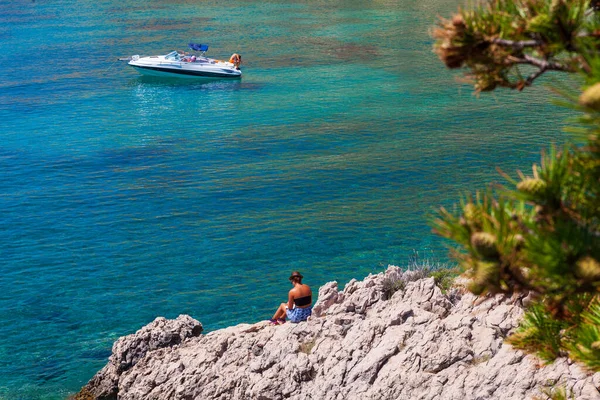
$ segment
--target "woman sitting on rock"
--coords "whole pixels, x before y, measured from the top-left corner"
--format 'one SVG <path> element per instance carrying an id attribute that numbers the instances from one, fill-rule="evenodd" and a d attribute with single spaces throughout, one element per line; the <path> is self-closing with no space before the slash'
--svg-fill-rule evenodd
<path id="1" fill-rule="evenodd" d="M 269 321 L 272 324 L 282 324 L 286 322 L 286 316 L 294 323 L 304 321 L 312 314 L 312 292 L 309 286 L 302 283 L 303 276 L 299 272 L 294 271 L 289 278 L 289 279 L 294 287 L 289 291 L 287 303 L 281 303 L 274 315 Z"/>

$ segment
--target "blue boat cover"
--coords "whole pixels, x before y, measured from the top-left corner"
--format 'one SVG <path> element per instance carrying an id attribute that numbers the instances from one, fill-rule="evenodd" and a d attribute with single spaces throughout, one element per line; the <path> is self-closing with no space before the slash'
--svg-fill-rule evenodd
<path id="1" fill-rule="evenodd" d="M 189 47 L 193 50 L 202 52 L 206 52 L 208 49 L 208 45 L 206 44 L 201 44 L 189 43 Z"/>

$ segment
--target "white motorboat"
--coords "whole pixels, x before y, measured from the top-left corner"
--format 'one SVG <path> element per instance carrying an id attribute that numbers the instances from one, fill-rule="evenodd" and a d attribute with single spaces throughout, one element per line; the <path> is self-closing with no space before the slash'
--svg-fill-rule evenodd
<path id="1" fill-rule="evenodd" d="M 177 51 L 173 51 L 165 55 L 149 56 L 143 56 L 135 55 L 128 59 L 128 64 L 133 67 L 141 73 L 145 75 L 168 77 L 199 78 L 241 78 L 242 73 L 239 67 L 242 58 L 237 54 L 233 54 L 229 61 L 223 61 L 206 57 L 205 53 L 208 49 L 208 45 L 189 43 L 189 47 L 194 53 L 189 53 L 181 54 Z"/>

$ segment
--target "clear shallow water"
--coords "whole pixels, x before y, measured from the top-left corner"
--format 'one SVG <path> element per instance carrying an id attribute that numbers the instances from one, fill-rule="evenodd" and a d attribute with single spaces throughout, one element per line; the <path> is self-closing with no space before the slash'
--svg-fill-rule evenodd
<path id="1" fill-rule="evenodd" d="M 405 265 L 414 250 L 444 259 L 443 242 L 427 226 L 426 214 L 441 205 L 451 206 L 464 191 L 483 187 L 485 182 L 501 180 L 494 168 L 527 170 L 539 157 L 539 148 L 562 138 L 563 111 L 547 104 L 547 92 L 541 87 L 522 93 L 497 93 L 476 98 L 469 87 L 456 83 L 432 53 L 428 30 L 438 15 L 447 15 L 458 6 L 456 1 L 436 1 L 416 5 L 409 1 L 341 2 L 215 2 L 157 1 L 150 4 L 128 1 L 0 1 L 0 244 L 0 397 L 8 399 L 61 399 L 78 390 L 106 362 L 113 340 L 140 328 L 157 316 L 174 317 L 184 312 L 200 320 L 207 330 L 269 318 L 289 287 L 286 278 L 292 269 L 300 269 L 315 288 L 330 280 L 343 282 L 382 270 L 389 264 Z M 226 59 L 234 51 L 243 55 L 243 80 L 200 83 L 142 78 L 116 58 L 138 53 L 150 55 L 183 48 L 190 41 L 210 43 L 209 56 Z"/>

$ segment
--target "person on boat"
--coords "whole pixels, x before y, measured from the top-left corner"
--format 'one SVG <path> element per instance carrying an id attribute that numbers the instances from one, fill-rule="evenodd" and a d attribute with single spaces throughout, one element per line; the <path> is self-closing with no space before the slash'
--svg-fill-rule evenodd
<path id="1" fill-rule="evenodd" d="M 239 69 L 239 67 L 241 63 L 241 57 L 239 54 L 235 53 L 230 57 L 230 58 L 229 62 L 233 64 L 236 69 Z"/>
<path id="2" fill-rule="evenodd" d="M 293 271 L 289 279 L 293 287 L 288 294 L 288 303 L 281 303 L 274 315 L 269 321 L 272 324 L 282 324 L 286 322 L 286 316 L 292 323 L 297 323 L 302 321 L 306 321 L 312 312 L 312 292 L 309 286 L 302 283 L 303 276 L 297 271 Z"/>

